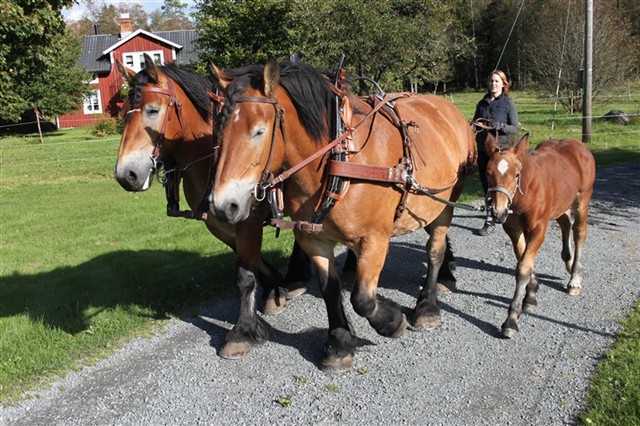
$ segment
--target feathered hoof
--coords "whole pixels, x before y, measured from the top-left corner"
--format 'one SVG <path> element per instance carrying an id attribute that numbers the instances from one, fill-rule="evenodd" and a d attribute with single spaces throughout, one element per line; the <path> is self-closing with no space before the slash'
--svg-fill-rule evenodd
<path id="1" fill-rule="evenodd" d="M 567 290 L 568 295 L 572 296 L 576 296 L 580 295 L 581 289 L 580 287 L 568 287 Z"/>
<path id="2" fill-rule="evenodd" d="M 402 321 L 400 325 L 396 331 L 389 337 L 393 338 L 397 338 L 403 335 L 404 331 L 406 330 L 408 326 L 408 322 L 406 318 L 406 315 L 402 314 Z"/>
<path id="3" fill-rule="evenodd" d="M 515 338 L 518 334 L 518 330 L 517 330 L 510 328 L 502 328 L 502 336 L 507 339 L 511 339 Z"/>
<path id="4" fill-rule="evenodd" d="M 440 293 L 446 293 L 455 292 L 456 290 L 456 282 L 454 281 L 444 281 L 442 282 L 438 282 L 436 288 L 437 286 L 437 292 Z"/>
<path id="5" fill-rule="evenodd" d="M 432 330 L 438 327 L 440 323 L 440 319 L 439 316 L 433 315 L 424 315 L 422 316 L 414 317 L 413 322 L 413 326 L 415 329 L 426 330 Z"/>
<path id="6" fill-rule="evenodd" d="M 219 352 L 219 356 L 223 358 L 232 360 L 245 358 L 250 352 L 252 348 L 251 344 L 247 342 L 226 342 L 223 346 Z"/>
<path id="7" fill-rule="evenodd" d="M 306 293 L 307 292 L 306 283 L 304 282 L 296 282 L 294 283 L 289 283 L 285 289 L 286 291 L 286 300 L 291 300 L 296 298 Z"/>
<path id="8" fill-rule="evenodd" d="M 344 357 L 328 356 L 323 359 L 321 367 L 323 371 L 334 374 L 337 374 L 347 372 L 353 368 L 353 355 L 348 355 Z"/>
<path id="9" fill-rule="evenodd" d="M 286 307 L 286 300 L 288 299 L 283 296 L 279 296 L 278 298 L 274 297 L 270 297 L 265 300 L 264 310 L 264 314 L 270 316 L 276 315 L 284 311 Z"/>

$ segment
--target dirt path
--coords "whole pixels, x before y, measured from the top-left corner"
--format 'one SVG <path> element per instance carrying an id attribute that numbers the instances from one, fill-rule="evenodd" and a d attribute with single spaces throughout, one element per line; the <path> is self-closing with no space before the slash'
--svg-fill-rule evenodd
<path id="1" fill-rule="evenodd" d="M 292 302 L 284 314 L 269 318 L 271 341 L 255 349 L 247 359 L 229 362 L 215 355 L 236 315 L 237 300 L 223 300 L 194 318 L 172 320 L 164 332 L 151 338 L 132 341 L 124 349 L 96 365 L 61 379 L 51 388 L 14 407 L 0 409 L 1 425 L 109 425 L 113 424 L 310 425 L 342 424 L 347 425 L 403 424 L 428 425 L 553 425 L 574 423 L 593 368 L 613 339 L 619 320 L 640 299 L 640 250 L 638 240 L 640 233 L 640 163 L 599 171 L 589 225 L 589 234 L 585 250 L 585 282 L 582 296 L 570 298 L 562 290 L 569 278 L 560 259 L 559 228 L 552 225 L 536 265 L 541 284 L 538 310 L 522 318 L 520 335 L 514 340 L 499 339 L 499 328 L 505 317 L 514 286 L 514 258 L 505 233 L 501 230 L 486 238 L 472 233 L 483 221 L 461 210 L 453 221 L 452 238 L 458 262 L 458 292 L 441 296 L 442 326 L 431 332 L 407 331 L 399 340 L 380 337 L 348 306 L 348 312 L 360 341 L 353 371 L 342 375 L 324 374 L 317 367 L 326 333 L 326 311 L 313 283 L 311 292 Z M 381 280 L 381 294 L 411 309 L 425 273 L 423 244 L 427 240 L 422 232 L 393 240 Z"/>

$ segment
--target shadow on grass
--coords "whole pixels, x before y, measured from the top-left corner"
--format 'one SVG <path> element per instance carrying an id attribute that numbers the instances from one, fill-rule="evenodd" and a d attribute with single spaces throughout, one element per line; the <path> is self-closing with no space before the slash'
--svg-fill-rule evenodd
<path id="1" fill-rule="evenodd" d="M 190 252 L 174 251 L 143 250 L 139 251 L 117 251 L 99 256 L 89 261 L 73 267 L 63 267 L 47 272 L 30 275 L 15 274 L 3 277 L 0 286 L 0 318 L 26 314 L 34 321 L 41 322 L 46 326 L 63 330 L 71 335 L 89 329 L 91 317 L 102 311 L 120 307 L 126 309 L 137 309 L 157 319 L 184 315 L 187 309 L 225 295 L 235 295 L 235 255 L 231 253 L 206 257 Z"/>

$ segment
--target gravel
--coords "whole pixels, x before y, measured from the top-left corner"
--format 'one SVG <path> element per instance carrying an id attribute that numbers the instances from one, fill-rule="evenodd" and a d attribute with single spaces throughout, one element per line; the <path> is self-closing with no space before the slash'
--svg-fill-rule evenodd
<path id="1" fill-rule="evenodd" d="M 270 341 L 256 348 L 245 360 L 228 361 L 215 355 L 237 314 L 237 299 L 227 299 L 205 309 L 196 317 L 171 320 L 163 331 L 151 337 L 135 339 L 107 359 L 56 381 L 49 389 L 30 393 L 17 405 L 0 409 L 0 425 L 189 425 L 193 424 L 238 425 L 376 425 L 542 425 L 575 424 L 591 374 L 619 328 L 618 321 L 640 300 L 638 236 L 640 232 L 640 162 L 598 171 L 584 256 L 585 279 L 581 296 L 571 298 L 563 290 L 569 277 L 560 258 L 560 229 L 553 223 L 535 266 L 541 283 L 537 311 L 522 316 L 519 336 L 512 341 L 498 337 L 514 288 L 514 258 L 506 234 L 500 229 L 489 237 L 478 237 L 472 232 L 483 224 L 478 215 L 458 209 L 451 234 L 457 261 L 458 292 L 440 295 L 442 325 L 432 332 L 408 330 L 400 339 L 379 337 L 365 320 L 354 313 L 345 297 L 348 313 L 359 339 L 353 371 L 333 376 L 317 369 L 326 333 L 326 312 L 314 282 L 309 293 L 291 302 L 284 313 L 268 318 Z M 381 280 L 380 294 L 395 301 L 408 310 L 412 308 L 426 272 L 423 249 L 427 235 L 419 232 L 393 240 Z"/>

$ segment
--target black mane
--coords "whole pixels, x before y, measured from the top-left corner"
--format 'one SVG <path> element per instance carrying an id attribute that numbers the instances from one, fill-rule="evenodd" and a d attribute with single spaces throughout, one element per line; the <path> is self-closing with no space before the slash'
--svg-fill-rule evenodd
<path id="1" fill-rule="evenodd" d="M 208 94 L 212 89 L 212 82 L 205 77 L 197 73 L 183 69 L 172 63 L 166 65 L 157 67 L 160 72 L 164 73 L 166 77 L 171 79 L 182 88 L 200 115 L 204 120 L 209 120 L 211 116 L 211 100 Z M 130 95 L 130 103 L 133 108 L 137 108 L 141 100 L 142 95 L 141 91 L 144 86 L 150 83 L 149 75 L 145 69 L 134 76 L 134 83 Z"/>
<path id="2" fill-rule="evenodd" d="M 334 97 L 327 83 L 327 79 L 316 69 L 306 64 L 300 63 L 282 62 L 280 66 L 280 85 L 287 91 L 295 106 L 303 126 L 313 140 L 317 142 L 328 135 L 327 121 L 331 103 Z M 220 129 L 224 129 L 230 115 L 234 109 L 237 98 L 243 95 L 250 86 L 258 88 L 262 78 L 263 66 L 254 66 L 224 71 L 234 79 L 227 88 L 225 106 L 218 125 Z"/>

